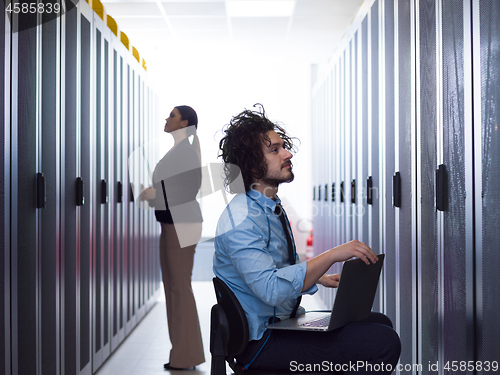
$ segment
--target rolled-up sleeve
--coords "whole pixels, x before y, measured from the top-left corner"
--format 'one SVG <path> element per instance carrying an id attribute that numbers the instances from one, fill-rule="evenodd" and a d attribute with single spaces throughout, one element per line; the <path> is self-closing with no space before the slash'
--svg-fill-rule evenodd
<path id="1" fill-rule="evenodd" d="M 307 263 L 290 264 L 288 249 L 286 238 L 283 234 L 283 228 L 279 218 L 275 217 L 273 210 L 269 209 L 267 215 L 264 210 L 258 207 L 248 205 L 244 195 L 236 198 L 231 203 L 219 220 L 215 242 L 216 251 L 214 255 L 214 273 L 230 286 L 242 305 L 248 320 L 251 339 L 259 339 L 262 335 L 270 317 L 276 316 L 282 319 L 290 316 L 298 297 L 303 294 L 313 294 L 318 290 L 315 285 L 303 292 L 304 281 L 307 270 Z"/>
<path id="2" fill-rule="evenodd" d="M 268 234 L 251 219 L 247 219 L 227 234 L 225 241 L 225 247 L 232 264 L 246 284 L 255 295 L 266 304 L 273 306 L 278 306 L 301 295 L 307 267 L 306 262 L 293 265 L 286 265 L 280 268 L 268 249 Z M 310 293 L 314 293 L 316 289 L 312 288 Z"/>

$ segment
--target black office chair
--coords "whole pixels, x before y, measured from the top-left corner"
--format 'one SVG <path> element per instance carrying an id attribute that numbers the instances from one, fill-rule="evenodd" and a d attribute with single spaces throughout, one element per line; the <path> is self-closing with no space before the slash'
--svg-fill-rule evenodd
<path id="1" fill-rule="evenodd" d="M 235 357 L 245 351 L 248 342 L 249 334 L 248 323 L 244 311 L 235 295 L 227 285 L 216 276 L 213 280 L 217 301 L 218 303 L 212 307 L 211 314 L 210 351 L 212 356 L 211 371 L 211 375 L 226 375 L 226 367 L 225 362 L 227 362 L 236 375 L 271 375 L 290 374 L 291 371 L 258 370 L 254 369 L 243 370 L 243 364 L 237 362 Z M 294 371 L 294 374 L 302 372 Z"/>

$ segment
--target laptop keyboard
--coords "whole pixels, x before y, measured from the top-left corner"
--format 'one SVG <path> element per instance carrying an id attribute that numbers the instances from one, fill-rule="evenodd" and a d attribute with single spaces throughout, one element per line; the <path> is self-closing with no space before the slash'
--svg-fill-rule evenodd
<path id="1" fill-rule="evenodd" d="M 330 322 L 331 315 L 330 315 L 314 320 L 300 324 L 299 325 L 299 326 L 304 327 L 328 327 Z"/>

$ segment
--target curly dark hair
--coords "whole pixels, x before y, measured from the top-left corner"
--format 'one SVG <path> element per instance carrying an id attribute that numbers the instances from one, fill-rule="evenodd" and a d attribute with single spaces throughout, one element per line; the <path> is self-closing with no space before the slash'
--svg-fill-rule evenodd
<path id="1" fill-rule="evenodd" d="M 285 149 L 292 152 L 296 152 L 296 148 L 293 142 L 293 138 L 288 136 L 282 127 L 267 118 L 264 108 L 261 104 L 255 104 L 254 107 L 260 107 L 260 110 L 254 111 L 246 109 L 231 119 L 230 123 L 226 125 L 223 129 L 224 136 L 219 143 L 219 153 L 218 157 L 221 157 L 224 163 L 224 185 L 230 193 L 237 193 L 231 190 L 231 184 L 237 177 L 241 171 L 244 183 L 245 191 L 249 191 L 250 188 L 255 179 L 260 179 L 265 176 L 267 169 L 262 148 L 262 143 L 266 142 L 270 145 L 271 141 L 267 133 L 274 130 L 283 140 Z"/>

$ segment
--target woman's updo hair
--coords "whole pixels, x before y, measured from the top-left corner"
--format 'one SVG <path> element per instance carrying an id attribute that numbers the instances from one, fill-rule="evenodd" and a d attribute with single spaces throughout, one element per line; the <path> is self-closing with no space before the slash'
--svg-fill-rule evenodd
<path id="1" fill-rule="evenodd" d="M 179 112 L 181 114 L 182 120 L 188 120 L 188 126 L 190 126 L 194 125 L 197 130 L 198 119 L 197 115 L 195 111 L 192 107 L 185 105 L 180 105 L 182 106 L 177 106 L 175 107 Z"/>

